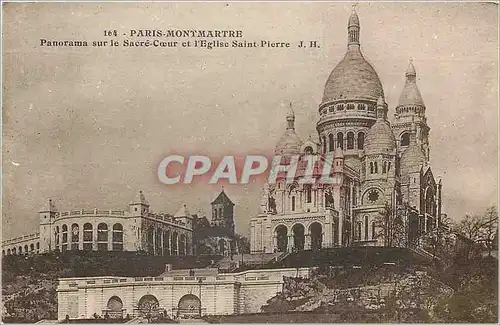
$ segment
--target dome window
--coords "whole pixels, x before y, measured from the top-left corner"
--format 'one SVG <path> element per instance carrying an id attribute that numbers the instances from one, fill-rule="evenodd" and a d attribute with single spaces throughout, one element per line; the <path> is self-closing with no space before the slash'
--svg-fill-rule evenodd
<path id="1" fill-rule="evenodd" d="M 347 104 L 347 110 L 354 110 L 354 104 Z"/>
<path id="2" fill-rule="evenodd" d="M 365 104 L 358 104 L 357 108 L 359 109 L 357 110 L 363 110 L 363 112 L 366 108 Z"/>
<path id="3" fill-rule="evenodd" d="M 364 147 L 364 140 L 365 136 L 363 132 L 359 132 L 358 134 L 357 145 L 358 150 L 362 150 Z"/>
<path id="4" fill-rule="evenodd" d="M 372 111 L 371 112 L 375 111 L 375 105 L 369 105 L 368 107 L 368 111 Z"/>
<path id="5" fill-rule="evenodd" d="M 337 135 L 337 147 L 340 147 L 343 151 L 344 147 L 343 141 L 344 143 L 343 137 L 343 133 L 339 132 Z"/>
<path id="6" fill-rule="evenodd" d="M 329 151 L 334 151 L 335 147 L 334 146 L 334 138 L 333 134 L 330 134 L 329 137 Z"/>
<path id="7" fill-rule="evenodd" d="M 311 146 L 307 146 L 304 150 L 305 154 L 309 155 L 313 154 L 313 148 Z"/>
<path id="8" fill-rule="evenodd" d="M 329 112 L 333 112 L 334 110 L 333 106 L 332 106 L 329 108 Z"/>
<path id="9" fill-rule="evenodd" d="M 403 133 L 401 137 L 401 146 L 408 146 L 410 141 L 410 137 L 409 133 Z"/>
<path id="10" fill-rule="evenodd" d="M 354 133 L 352 132 L 348 132 L 347 135 L 347 149 L 354 149 Z"/>
<path id="11" fill-rule="evenodd" d="M 337 111 L 343 111 L 344 109 L 344 105 L 343 104 L 339 104 L 338 106 L 337 104 Z"/>

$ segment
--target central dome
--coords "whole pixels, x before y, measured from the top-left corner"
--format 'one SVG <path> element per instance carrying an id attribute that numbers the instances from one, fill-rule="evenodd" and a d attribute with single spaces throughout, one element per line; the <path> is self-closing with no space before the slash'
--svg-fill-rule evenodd
<path id="1" fill-rule="evenodd" d="M 332 71 L 325 85 L 322 103 L 323 104 L 333 101 L 349 99 L 377 101 L 380 96 L 384 97 L 383 88 L 380 79 L 372 65 L 366 61 L 360 50 L 359 35 L 360 26 L 358 15 L 354 12 L 349 19 L 348 30 L 348 51 L 343 59 Z"/>
<path id="2" fill-rule="evenodd" d="M 345 99 L 360 99 L 376 101 L 380 96 L 384 96 L 382 85 L 380 80 L 375 70 L 364 58 L 362 54 L 359 50 L 354 49 L 347 52 L 344 58 L 334 69 L 331 73 L 326 83 L 324 91 L 322 103 Z"/>

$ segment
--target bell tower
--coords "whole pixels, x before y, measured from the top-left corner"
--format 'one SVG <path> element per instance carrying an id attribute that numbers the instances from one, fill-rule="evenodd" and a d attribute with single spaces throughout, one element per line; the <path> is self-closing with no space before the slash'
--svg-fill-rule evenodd
<path id="1" fill-rule="evenodd" d="M 220 193 L 215 200 L 211 203 L 212 207 L 212 225 L 215 226 L 226 229 L 232 234 L 234 234 L 234 204 L 225 193 L 223 187 Z"/>
<path id="2" fill-rule="evenodd" d="M 421 145 L 427 162 L 430 158 L 429 137 L 430 128 L 427 124 L 427 119 L 425 115 L 426 107 L 422 99 L 421 94 L 417 85 L 417 74 L 411 58 L 410 60 L 405 75 L 406 80 L 405 85 L 399 99 L 398 107 L 396 107 L 395 120 L 392 127 L 397 140 L 398 147 L 398 151 L 402 153 L 409 147 L 411 134 L 412 123 L 415 123 L 416 131 L 416 140 L 417 144 Z"/>

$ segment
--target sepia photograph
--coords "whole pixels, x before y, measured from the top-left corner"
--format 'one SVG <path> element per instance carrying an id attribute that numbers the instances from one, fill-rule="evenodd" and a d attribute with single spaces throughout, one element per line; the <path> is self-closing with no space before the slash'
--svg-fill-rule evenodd
<path id="1" fill-rule="evenodd" d="M 499 2 L 205 2 L 2 2 L 2 267 L 1 323 L 96 323 L 498 323 L 498 176 Z"/>

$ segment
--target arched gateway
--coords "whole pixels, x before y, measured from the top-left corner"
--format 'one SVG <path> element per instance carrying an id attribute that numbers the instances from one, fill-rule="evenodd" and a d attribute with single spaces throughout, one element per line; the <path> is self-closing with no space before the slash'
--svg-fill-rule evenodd
<path id="1" fill-rule="evenodd" d="M 149 318 L 153 317 L 157 315 L 159 311 L 159 302 L 155 296 L 151 295 L 145 295 L 140 299 L 138 303 L 138 307 L 139 315 L 143 317 Z"/>
<path id="2" fill-rule="evenodd" d="M 187 294 L 182 297 L 179 301 L 178 305 L 177 316 L 182 318 L 188 316 L 188 317 L 201 316 L 201 303 L 200 299 L 196 296 L 192 294 Z"/>

